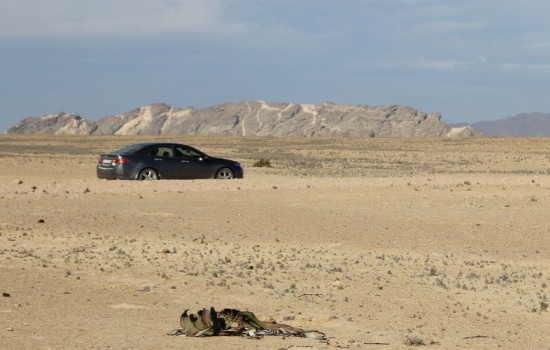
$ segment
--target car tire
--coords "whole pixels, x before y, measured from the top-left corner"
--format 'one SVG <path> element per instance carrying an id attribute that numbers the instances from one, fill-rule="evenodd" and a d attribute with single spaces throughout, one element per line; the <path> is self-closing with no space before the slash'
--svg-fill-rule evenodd
<path id="1" fill-rule="evenodd" d="M 221 169 L 216 173 L 215 179 L 232 179 L 234 178 L 234 174 L 233 171 L 229 168 L 226 167 Z"/>
<path id="2" fill-rule="evenodd" d="M 141 181 L 142 180 L 158 180 L 159 178 L 157 171 L 151 168 L 146 168 L 142 170 L 141 170 L 139 174 L 137 179 Z"/>

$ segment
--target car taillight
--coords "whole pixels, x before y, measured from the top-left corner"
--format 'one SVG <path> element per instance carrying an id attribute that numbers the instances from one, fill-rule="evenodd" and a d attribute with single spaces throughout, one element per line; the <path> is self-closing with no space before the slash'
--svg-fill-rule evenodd
<path id="1" fill-rule="evenodd" d="M 117 157 L 119 158 L 114 158 L 112 161 L 112 163 L 113 165 L 122 164 L 128 163 L 130 161 L 126 158 L 122 157 Z"/>

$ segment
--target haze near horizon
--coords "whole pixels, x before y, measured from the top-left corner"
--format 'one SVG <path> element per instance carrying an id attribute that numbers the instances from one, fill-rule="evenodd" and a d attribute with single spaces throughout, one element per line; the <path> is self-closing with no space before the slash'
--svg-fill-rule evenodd
<path id="1" fill-rule="evenodd" d="M 173 106 L 202 108 L 221 103 L 260 100 L 269 102 L 366 104 L 371 105 L 405 104 L 426 113 L 441 112 L 443 121 L 450 123 L 494 120 L 524 112 L 550 113 L 548 83 L 550 76 L 550 25 L 546 19 L 550 3 L 540 0 L 510 2 L 506 1 L 364 0 L 335 1 L 321 0 L 162 0 L 158 1 L 136 0 L 0 0 L 0 94 L 3 108 L 0 120 L 0 133 L 24 118 L 59 112 L 76 113 L 87 119 L 96 120 L 108 115 L 123 113 L 150 103 L 163 102 Z"/>

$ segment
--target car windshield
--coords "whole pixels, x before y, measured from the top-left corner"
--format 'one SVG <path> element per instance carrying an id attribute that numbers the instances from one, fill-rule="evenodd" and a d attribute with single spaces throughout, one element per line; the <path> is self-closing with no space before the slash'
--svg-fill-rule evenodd
<path id="1" fill-rule="evenodd" d="M 116 154 L 131 154 L 139 151 L 149 145 L 146 144 L 133 144 L 135 145 L 130 145 L 114 152 Z"/>

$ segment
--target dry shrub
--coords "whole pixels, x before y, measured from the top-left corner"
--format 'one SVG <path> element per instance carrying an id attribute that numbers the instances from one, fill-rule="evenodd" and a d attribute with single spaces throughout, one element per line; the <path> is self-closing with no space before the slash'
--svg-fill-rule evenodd
<path id="1" fill-rule="evenodd" d="M 267 167 L 271 168 L 272 167 L 271 163 L 269 159 L 261 158 L 261 159 L 253 163 L 253 167 Z"/>
<path id="2" fill-rule="evenodd" d="M 410 335 L 405 336 L 404 345 L 409 346 L 422 346 L 426 345 L 423 339 L 415 335 L 410 336 Z"/>

